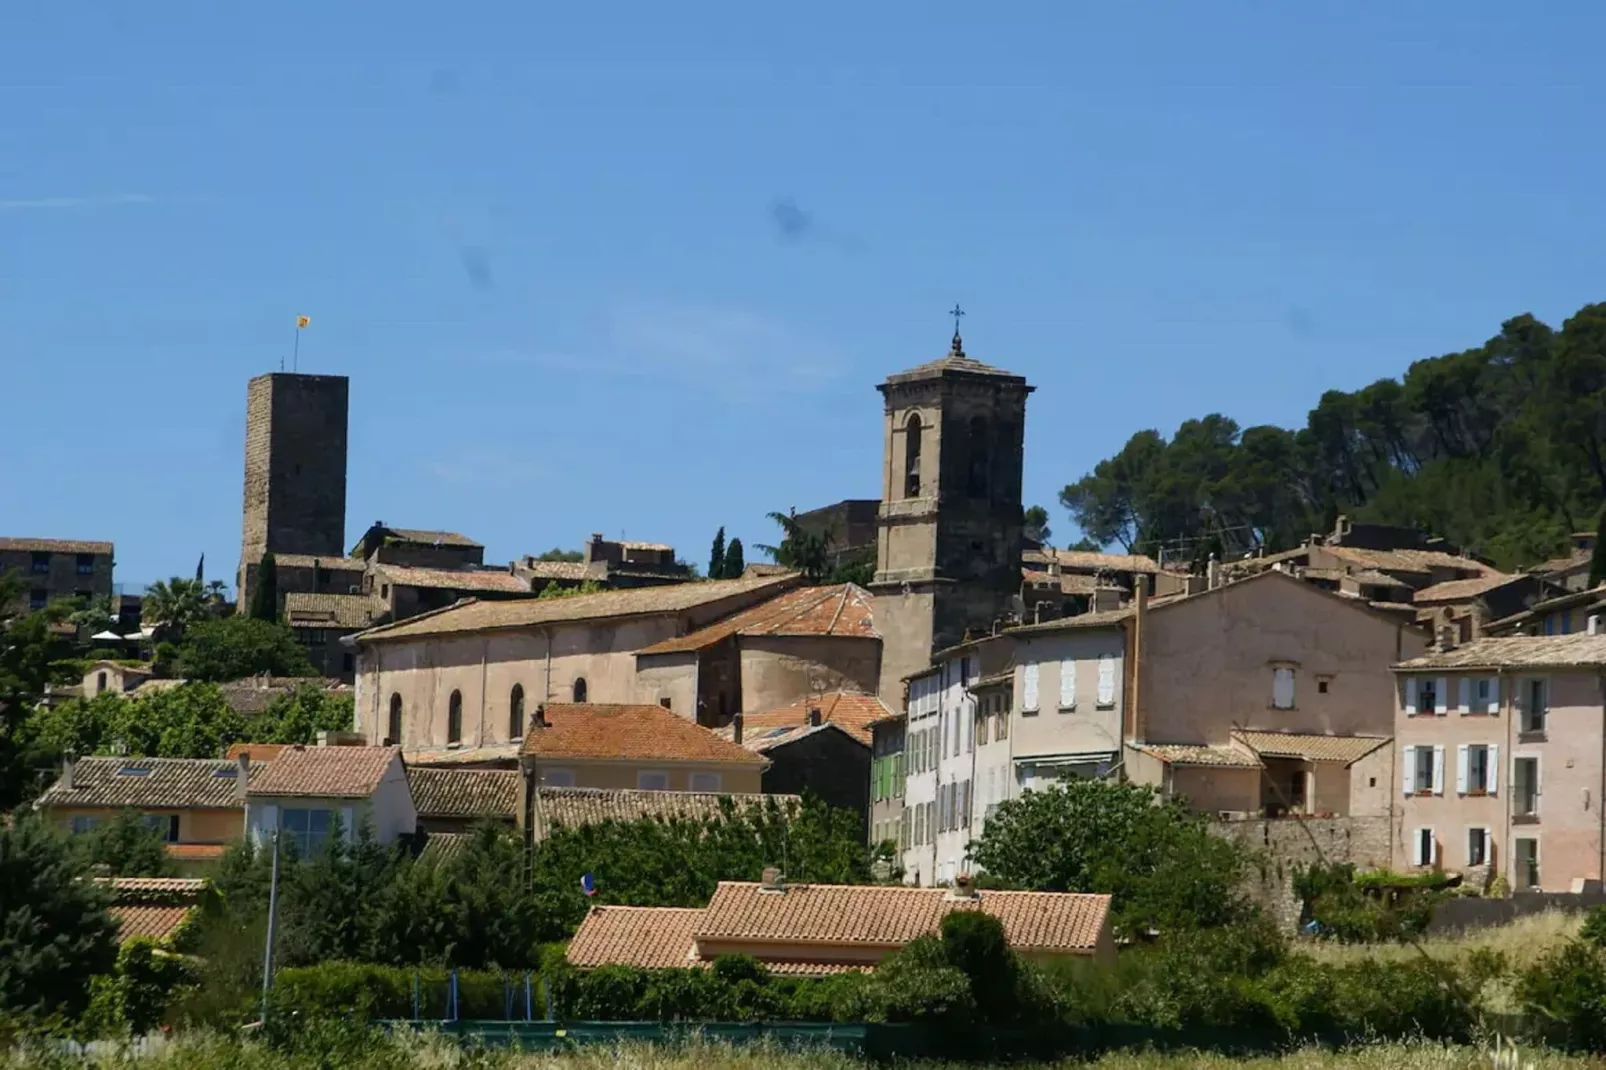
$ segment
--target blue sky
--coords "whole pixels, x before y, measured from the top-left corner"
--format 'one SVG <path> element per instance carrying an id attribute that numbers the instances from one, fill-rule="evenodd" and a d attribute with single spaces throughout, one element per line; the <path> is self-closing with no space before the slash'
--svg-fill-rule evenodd
<path id="1" fill-rule="evenodd" d="M 1324 388 L 1354 388 L 1429 356 L 1477 344 L 1522 310 L 1556 322 L 1602 292 L 1600 6 L 1581 3 L 944 3 L 442 4 L 378 3 L 31 4 L 6 19 L 0 65 L 0 533 L 116 540 L 120 581 L 188 573 L 204 550 L 210 575 L 231 575 L 239 554 L 244 383 L 289 355 L 297 312 L 314 317 L 301 342 L 301 369 L 351 376 L 348 544 L 371 520 L 468 532 L 496 559 L 580 543 L 591 530 L 670 542 L 701 565 L 717 525 L 751 544 L 773 540 L 765 512 L 879 494 L 880 378 L 943 353 L 958 300 L 971 354 L 1031 378 L 1025 497 L 1051 507 L 1058 539 L 1073 534 L 1055 495 L 1137 431 L 1220 410 L 1243 422 L 1299 423 Z"/>

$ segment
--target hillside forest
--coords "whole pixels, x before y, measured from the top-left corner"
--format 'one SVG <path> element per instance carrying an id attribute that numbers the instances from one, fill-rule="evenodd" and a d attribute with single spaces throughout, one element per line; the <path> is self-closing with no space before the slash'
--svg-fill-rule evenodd
<path id="1" fill-rule="evenodd" d="M 1184 422 L 1168 440 L 1155 429 L 1138 431 L 1119 452 L 1061 491 L 1060 502 L 1092 541 L 1175 560 L 1292 548 L 1314 533 L 1331 531 L 1339 514 L 1360 521 L 1413 527 L 1441 537 L 1508 570 L 1528 566 L 1565 552 L 1569 532 L 1593 529 L 1606 492 L 1606 303 L 1581 308 L 1556 330 L 1527 313 L 1504 321 L 1497 335 L 1475 348 L 1414 361 L 1400 379 L 1384 378 L 1354 392 L 1327 390 L 1298 430 L 1267 425 L 1244 428 L 1218 412 Z"/>

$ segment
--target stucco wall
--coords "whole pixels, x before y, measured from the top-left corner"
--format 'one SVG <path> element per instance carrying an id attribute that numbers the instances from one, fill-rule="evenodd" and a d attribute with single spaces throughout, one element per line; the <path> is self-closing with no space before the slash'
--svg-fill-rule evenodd
<path id="1" fill-rule="evenodd" d="M 243 809 L 221 810 L 179 810 L 156 808 L 142 808 L 137 811 L 143 816 L 165 816 L 177 813 L 180 818 L 178 843 L 221 844 L 231 842 L 242 835 L 244 824 Z M 114 822 L 123 811 L 115 808 L 65 807 L 54 806 L 48 809 L 47 814 L 50 821 L 59 827 L 70 830 L 73 818 L 80 816 L 93 817 L 104 823 Z"/>
<path id="2" fill-rule="evenodd" d="M 855 690 L 874 693 L 879 684 L 881 642 L 875 638 L 750 636 L 739 639 L 742 709 L 752 712 L 778 708 L 822 691 Z"/>
<path id="3" fill-rule="evenodd" d="M 1233 727 L 1326 734 L 1391 735 L 1394 689 L 1390 665 L 1421 653 L 1427 640 L 1414 630 L 1276 572 L 1223 587 L 1211 594 L 1152 609 L 1147 615 L 1139 669 L 1140 737 L 1152 742 L 1225 745 Z M 1295 703 L 1292 709 L 1272 708 L 1273 665 L 1288 665 L 1295 671 Z"/>
<path id="4" fill-rule="evenodd" d="M 903 678 L 929 667 L 932 648 L 934 603 L 931 593 L 912 591 L 904 593 L 896 588 L 890 591 L 877 590 L 872 611 L 877 629 L 882 635 L 881 668 L 878 693 L 891 709 L 902 709 Z"/>
<path id="5" fill-rule="evenodd" d="M 1261 770 L 1252 768 L 1198 766 L 1177 766 L 1170 769 L 1170 789 L 1173 794 L 1184 796 L 1192 809 L 1207 812 L 1229 811 L 1236 812 L 1254 812 L 1260 808 L 1261 794 Z"/>
<path id="6" fill-rule="evenodd" d="M 1011 733 L 1014 755 L 1017 759 L 1038 756 L 1103 752 L 1117 754 L 1121 751 L 1125 674 L 1122 668 L 1125 634 L 1118 628 L 1079 628 L 1056 632 L 1016 634 Z M 1114 657 L 1114 702 L 1102 707 L 1098 702 L 1099 657 Z M 1061 663 L 1068 659 L 1075 663 L 1075 708 L 1061 707 Z M 1025 685 L 1028 664 L 1037 664 L 1038 702 L 1035 712 L 1025 709 Z"/>
<path id="7" fill-rule="evenodd" d="M 678 715 L 691 720 L 695 719 L 700 684 L 699 655 L 695 650 L 636 657 L 636 701 L 655 704 L 666 697 L 671 701 L 670 709 Z"/>

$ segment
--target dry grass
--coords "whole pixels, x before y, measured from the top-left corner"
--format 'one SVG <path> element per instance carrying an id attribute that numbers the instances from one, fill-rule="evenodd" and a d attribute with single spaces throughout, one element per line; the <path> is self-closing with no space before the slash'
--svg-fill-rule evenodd
<path id="1" fill-rule="evenodd" d="M 1583 921 L 1583 915 L 1552 911 L 1523 917 L 1503 926 L 1473 930 L 1454 936 L 1430 938 L 1419 941 L 1421 948 L 1434 957 L 1454 961 L 1462 960 L 1475 949 L 1488 949 L 1502 953 L 1514 970 L 1525 968 L 1546 952 L 1575 937 Z M 1338 965 L 1383 960 L 1401 960 L 1421 954 L 1412 944 L 1384 944 L 1346 945 L 1324 942 L 1313 942 L 1299 947 L 1318 960 Z"/>

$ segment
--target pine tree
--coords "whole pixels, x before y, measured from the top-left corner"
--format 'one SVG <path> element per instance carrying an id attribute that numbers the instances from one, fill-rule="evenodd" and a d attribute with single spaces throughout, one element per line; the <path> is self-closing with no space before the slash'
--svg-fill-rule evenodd
<path id="1" fill-rule="evenodd" d="M 744 550 L 740 538 L 732 538 L 724 554 L 724 570 L 721 578 L 732 579 L 740 578 L 745 571 Z"/>
<path id="2" fill-rule="evenodd" d="M 1606 507 L 1603 507 L 1599 517 L 1592 553 L 1589 580 L 1590 588 L 1596 588 L 1606 581 Z"/>
<path id="3" fill-rule="evenodd" d="M 256 619 L 272 622 L 278 621 L 276 566 L 274 555 L 270 552 L 265 552 L 260 562 L 249 608 L 249 615 Z"/>
<path id="4" fill-rule="evenodd" d="M 715 580 L 724 578 L 726 571 L 726 547 L 725 530 L 722 525 L 717 532 L 712 545 L 710 560 L 707 573 L 708 579 Z"/>

